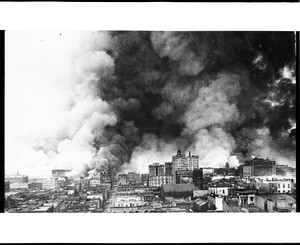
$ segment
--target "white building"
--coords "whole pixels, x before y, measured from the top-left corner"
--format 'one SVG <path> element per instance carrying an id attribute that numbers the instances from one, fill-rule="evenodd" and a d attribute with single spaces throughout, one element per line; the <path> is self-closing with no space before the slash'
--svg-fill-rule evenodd
<path id="1" fill-rule="evenodd" d="M 133 196 L 129 195 L 131 196 L 121 196 L 115 197 L 111 204 L 112 207 L 135 207 L 142 206 L 146 204 L 146 202 L 144 202 L 141 196 Z"/>
<path id="2" fill-rule="evenodd" d="M 189 156 L 187 157 L 184 156 L 186 155 L 179 150 L 178 149 L 176 156 L 175 154 L 172 158 L 172 172 L 174 176 L 176 171 L 185 170 L 191 170 L 198 169 L 199 167 L 199 157 L 194 155 L 191 155 L 191 152 L 189 152 Z"/>
<path id="3" fill-rule="evenodd" d="M 291 181 L 285 180 L 287 181 L 277 181 L 277 192 L 280 193 L 291 193 L 292 191 L 292 185 Z"/>
<path id="4" fill-rule="evenodd" d="M 223 185 L 221 186 L 212 186 L 208 187 L 209 194 L 210 193 L 212 193 L 216 195 L 223 196 L 228 196 L 229 190 L 232 187 Z"/>
<path id="5" fill-rule="evenodd" d="M 175 182 L 175 177 L 173 176 L 150 176 L 149 179 L 149 186 L 152 187 L 160 187 L 165 184 L 174 184 Z"/>
<path id="6" fill-rule="evenodd" d="M 55 178 L 51 179 L 45 179 L 41 181 L 42 185 L 42 189 L 53 189 L 57 187 L 58 187 L 58 180 Z"/>
<path id="7" fill-rule="evenodd" d="M 286 178 L 275 176 L 277 177 L 266 177 L 254 178 L 254 179 L 257 183 L 257 187 L 259 187 L 263 184 L 267 183 L 271 183 L 277 186 L 273 189 L 275 189 L 277 193 L 292 193 L 295 180 L 296 179 L 290 178 Z"/>
<path id="8" fill-rule="evenodd" d="M 194 156 L 193 154 L 193 156 L 189 155 L 189 157 L 187 159 L 187 169 L 190 170 L 198 169 L 199 167 L 199 158 L 198 156 Z"/>
<path id="9" fill-rule="evenodd" d="M 208 168 L 203 168 L 203 175 L 214 174 L 214 168 L 212 168 L 206 167 Z"/>
<path id="10" fill-rule="evenodd" d="M 10 184 L 10 189 L 29 189 L 28 184 L 29 183 L 23 183 L 15 182 Z"/>

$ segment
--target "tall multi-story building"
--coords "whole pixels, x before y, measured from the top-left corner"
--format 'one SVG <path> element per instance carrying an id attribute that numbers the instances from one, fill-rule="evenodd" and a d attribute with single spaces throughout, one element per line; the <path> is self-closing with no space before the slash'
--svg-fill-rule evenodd
<path id="1" fill-rule="evenodd" d="M 172 171 L 173 175 L 174 175 L 176 171 L 186 170 L 190 170 L 192 171 L 199 168 L 199 157 L 191 154 L 190 150 L 189 153 L 188 157 L 185 157 L 185 154 L 178 150 L 176 156 L 175 154 L 172 158 Z"/>
<path id="2" fill-rule="evenodd" d="M 160 187 L 165 184 L 174 184 L 175 182 L 175 177 L 171 175 L 167 176 L 150 176 L 149 179 L 149 186 L 152 187 Z"/>
<path id="3" fill-rule="evenodd" d="M 247 178 L 252 176 L 251 171 L 251 166 L 249 165 L 244 165 L 243 168 L 243 177 L 246 177 Z"/>
<path id="4" fill-rule="evenodd" d="M 153 164 L 148 166 L 149 168 L 149 176 L 161 176 L 165 175 L 165 165 L 161 165 L 158 163 L 153 163 Z"/>
<path id="5" fill-rule="evenodd" d="M 141 180 L 143 185 L 147 185 L 148 187 L 149 183 L 149 175 L 147 174 L 141 174 Z"/>
<path id="6" fill-rule="evenodd" d="M 175 183 L 175 179 L 171 171 L 171 175 L 170 172 L 170 166 L 167 162 L 167 170 L 168 176 L 166 173 L 166 165 L 161 165 L 158 163 L 154 163 L 151 165 L 149 165 L 149 178 L 148 182 L 150 187 L 160 187 L 164 184 L 170 184 Z"/>
<path id="7" fill-rule="evenodd" d="M 243 173 L 244 177 L 264 176 L 269 176 L 276 175 L 276 162 L 268 159 L 258 158 L 254 157 L 256 158 L 250 160 L 246 160 L 244 165 L 243 168 Z"/>
<path id="8" fill-rule="evenodd" d="M 201 189 L 203 189 L 203 171 L 200 167 L 200 169 L 194 169 L 193 172 L 193 181 L 194 185 L 200 188 Z"/>
<path id="9" fill-rule="evenodd" d="M 120 174 L 119 173 L 118 178 L 119 183 L 124 185 L 127 184 L 127 175 L 125 174 Z"/>
<path id="10" fill-rule="evenodd" d="M 45 179 L 41 181 L 42 185 L 42 189 L 53 189 L 57 187 L 58 187 L 58 182 L 57 178 L 54 178 L 50 179 Z"/>
<path id="11" fill-rule="evenodd" d="M 199 167 L 199 156 L 191 155 L 191 152 L 189 152 L 189 156 L 187 158 L 187 166 L 188 170 L 192 170 L 200 168 Z"/>
<path id="12" fill-rule="evenodd" d="M 185 170 L 186 168 L 186 164 L 187 166 L 186 162 L 187 162 L 184 154 L 179 150 L 178 150 L 176 155 L 172 156 L 172 171 L 174 176 L 175 174 L 175 172 L 179 170 Z"/>
<path id="13" fill-rule="evenodd" d="M 186 181 L 191 182 L 192 180 L 193 175 L 193 171 L 191 170 L 179 170 L 175 172 L 175 180 L 176 184 L 183 183 L 185 183 Z M 183 180 L 185 179 L 185 181 L 183 182 L 181 181 Z"/>
<path id="14" fill-rule="evenodd" d="M 165 175 L 168 176 L 172 175 L 172 162 L 165 162 Z"/>

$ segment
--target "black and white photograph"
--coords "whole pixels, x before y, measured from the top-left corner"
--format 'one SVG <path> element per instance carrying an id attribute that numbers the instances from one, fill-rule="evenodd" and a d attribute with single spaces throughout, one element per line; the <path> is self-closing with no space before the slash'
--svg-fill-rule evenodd
<path id="1" fill-rule="evenodd" d="M 5 213 L 132 213 L 252 212 L 296 212 L 296 33 L 288 31 L 70 31 L 9 31 L 5 31 Z"/>
<path id="2" fill-rule="evenodd" d="M 32 2 L 0 2 L 0 70 L 3 93 L 3 157 L 1 162 L 0 243 L 260 243 L 299 243 L 298 228 L 299 215 L 297 183 L 299 151 L 296 142 L 297 133 L 296 126 L 299 119 L 299 3 L 253 3 L 131 2 Z"/>

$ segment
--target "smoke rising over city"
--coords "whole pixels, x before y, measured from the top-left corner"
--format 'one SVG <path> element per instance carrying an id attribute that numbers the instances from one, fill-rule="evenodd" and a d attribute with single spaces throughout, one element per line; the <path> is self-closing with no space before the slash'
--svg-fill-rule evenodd
<path id="1" fill-rule="evenodd" d="M 62 115 L 56 127 L 49 133 L 37 133 L 30 142 L 30 154 L 39 156 L 30 159 L 27 164 L 18 163 L 18 171 L 30 174 L 33 169 L 58 168 L 72 169 L 72 174 L 94 175 L 104 166 L 109 166 L 115 174 L 126 170 L 145 171 L 150 163 L 169 161 L 177 150 L 190 151 L 199 156 L 200 166 L 222 167 L 227 162 L 232 166 L 237 166 L 252 156 L 273 159 L 279 164 L 286 164 L 295 167 L 296 119 L 295 34 L 290 32 L 113 32 L 85 32 L 76 40 L 78 44 L 69 57 L 71 67 L 66 76 L 67 85 L 61 89 Z M 8 164 L 13 165 L 13 158 Z"/>

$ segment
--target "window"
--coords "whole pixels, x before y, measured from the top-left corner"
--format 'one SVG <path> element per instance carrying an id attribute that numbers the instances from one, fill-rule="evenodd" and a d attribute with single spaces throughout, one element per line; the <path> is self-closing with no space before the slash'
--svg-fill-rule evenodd
<path id="1" fill-rule="evenodd" d="M 285 188 L 285 184 L 283 184 L 283 188 Z"/>
<path id="2" fill-rule="evenodd" d="M 289 183 L 287 187 L 290 188 L 290 184 Z"/>

